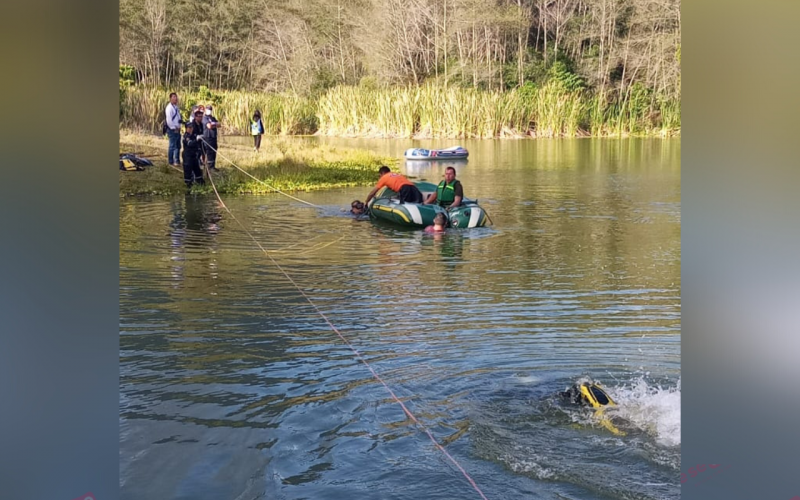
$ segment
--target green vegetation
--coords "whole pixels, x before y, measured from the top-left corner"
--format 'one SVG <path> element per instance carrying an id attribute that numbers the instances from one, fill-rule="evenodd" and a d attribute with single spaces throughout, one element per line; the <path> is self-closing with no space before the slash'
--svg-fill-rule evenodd
<path id="1" fill-rule="evenodd" d="M 667 135 L 680 133 L 681 67 L 681 33 L 680 0 L 263 0 L 227 0 L 215 3 L 120 0 L 120 87 L 122 127 L 155 131 L 170 91 L 179 92 L 185 109 L 198 102 L 213 102 L 229 133 L 245 133 L 251 112 L 261 109 L 268 134 L 326 134 L 372 136 L 469 137 L 611 135 Z"/>
<path id="2" fill-rule="evenodd" d="M 243 170 L 262 182 L 255 180 L 237 169 L 221 156 L 217 157 L 217 164 L 221 171 L 212 173 L 217 190 L 222 194 L 262 194 L 275 192 L 269 186 L 285 191 L 304 191 L 349 186 L 371 185 L 377 181 L 377 169 L 382 165 L 394 166 L 396 159 L 380 157 L 368 151 L 311 145 L 303 146 L 279 139 L 264 138 L 260 153 L 254 153 L 250 147 L 238 145 L 221 145 L 220 153 L 232 161 Z M 166 161 L 167 141 L 163 138 L 131 132 L 120 131 L 120 152 L 132 152 L 153 160 L 154 166 L 138 172 L 119 172 L 120 196 L 146 195 L 169 195 L 182 193 L 186 191 L 181 170 L 169 166 Z M 193 186 L 193 192 L 213 192 L 209 182 L 204 186 Z"/>
<path id="3" fill-rule="evenodd" d="M 133 67 L 125 65 L 120 65 L 119 72 L 119 81 L 120 103 L 120 121 L 123 117 L 123 111 L 125 108 L 125 102 L 128 89 L 134 84 L 135 69 Z"/>
<path id="4" fill-rule="evenodd" d="M 261 111 L 266 135 L 306 135 L 314 133 L 317 127 L 316 106 L 311 100 L 287 94 L 277 95 L 238 91 L 211 91 L 204 86 L 194 91 L 178 89 L 183 119 L 187 119 L 192 106 L 198 104 L 214 104 L 214 114 L 223 124 L 225 133 L 248 135 L 250 130 L 250 120 L 255 109 Z M 161 131 L 160 123 L 165 119 L 165 108 L 168 101 L 169 91 L 143 86 L 129 87 L 122 98 L 120 126 L 125 129 L 155 132 Z"/>
<path id="5" fill-rule="evenodd" d="M 530 84 L 504 92 L 455 87 L 446 88 L 432 84 L 415 87 L 372 89 L 361 86 L 340 86 L 330 89 L 316 101 L 287 94 L 275 95 L 238 91 L 217 91 L 212 99 L 202 99 L 201 92 L 179 91 L 184 117 L 193 103 L 215 103 L 215 114 L 228 134 L 245 135 L 249 134 L 249 119 L 255 109 L 261 110 L 266 134 L 300 135 L 317 133 L 336 136 L 486 138 L 531 135 L 537 137 L 635 135 L 673 135 L 680 131 L 680 102 L 653 96 L 652 91 L 639 84 L 632 85 L 622 100 L 612 101 L 587 89 L 553 78 L 541 87 Z M 126 128 L 151 132 L 159 131 L 168 92 L 140 86 L 129 88 L 123 97 L 121 125 Z"/>

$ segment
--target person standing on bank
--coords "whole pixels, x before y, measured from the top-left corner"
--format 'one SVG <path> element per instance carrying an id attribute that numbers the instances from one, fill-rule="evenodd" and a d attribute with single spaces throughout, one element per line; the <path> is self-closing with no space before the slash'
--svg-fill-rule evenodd
<path id="1" fill-rule="evenodd" d="M 463 188 L 460 181 L 456 180 L 456 172 L 454 167 L 447 167 L 445 171 L 445 180 L 439 183 L 435 192 L 428 197 L 424 204 L 431 204 L 437 202 L 441 206 L 447 208 L 455 207 L 460 205 L 463 198 Z"/>
<path id="2" fill-rule="evenodd" d="M 368 205 L 370 200 L 375 196 L 379 189 L 385 186 L 398 194 L 399 201 L 402 203 L 423 203 L 423 196 L 415 184 L 402 175 L 395 173 L 391 173 L 389 166 L 380 166 L 379 171 L 380 179 L 376 185 L 366 198 L 363 204 Z"/>
<path id="3" fill-rule="evenodd" d="M 195 136 L 197 136 L 198 144 L 198 149 L 199 159 L 200 165 L 203 165 L 205 162 L 203 151 L 202 142 L 202 135 L 204 130 L 202 121 L 203 119 L 203 111 L 198 108 L 196 108 L 187 124 L 192 123 Z"/>
<path id="4" fill-rule="evenodd" d="M 204 115 L 205 109 L 204 105 L 200 104 L 196 104 L 192 106 L 188 119 L 190 121 L 194 118 L 199 110 L 201 117 Z M 199 146 L 200 150 L 200 164 L 201 166 L 205 165 L 205 152 L 202 146 L 202 142 Z M 195 133 L 199 138 L 199 140 L 202 139 L 203 129 L 195 126 Z"/>
<path id="5" fill-rule="evenodd" d="M 184 179 L 186 186 L 190 189 L 194 182 L 203 186 L 204 182 L 202 171 L 200 168 L 200 142 L 195 129 L 202 130 L 195 120 L 186 124 L 185 132 L 182 139 L 183 147 L 183 165 Z"/>
<path id="6" fill-rule="evenodd" d="M 261 137 L 264 133 L 264 129 L 260 111 L 256 110 L 253 115 L 251 122 L 251 134 L 254 138 L 254 148 L 255 152 L 259 152 L 261 141 Z"/>
<path id="7" fill-rule="evenodd" d="M 180 167 L 181 131 L 182 118 L 178 104 L 178 97 L 176 93 L 172 92 L 169 97 L 170 101 L 167 105 L 165 111 L 165 121 L 167 128 L 167 134 L 169 143 L 168 150 L 168 163 L 173 166 Z"/>
<path id="8" fill-rule="evenodd" d="M 218 129 L 220 125 L 219 121 L 212 114 L 213 110 L 211 104 L 205 107 L 205 115 L 202 120 L 203 128 L 203 149 L 205 157 L 205 163 L 208 169 L 217 170 L 215 164 L 216 156 L 218 145 Z"/>

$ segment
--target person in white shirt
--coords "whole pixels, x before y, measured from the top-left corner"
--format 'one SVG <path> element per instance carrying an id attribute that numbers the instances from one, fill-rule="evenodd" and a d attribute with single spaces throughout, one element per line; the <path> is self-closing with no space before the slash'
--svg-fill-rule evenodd
<path id="1" fill-rule="evenodd" d="M 254 138 L 254 146 L 255 152 L 258 152 L 261 144 L 261 137 L 264 133 L 264 128 L 260 111 L 256 110 L 253 115 L 251 122 L 251 134 Z"/>
<path id="2" fill-rule="evenodd" d="M 168 151 L 168 164 L 180 167 L 181 131 L 182 118 L 178 104 L 178 95 L 174 92 L 170 94 L 170 101 L 165 110 L 167 134 L 169 142 Z"/>

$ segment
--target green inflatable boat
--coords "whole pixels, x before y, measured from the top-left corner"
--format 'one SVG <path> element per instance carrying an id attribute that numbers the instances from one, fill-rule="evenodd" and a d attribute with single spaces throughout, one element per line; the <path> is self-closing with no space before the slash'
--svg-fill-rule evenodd
<path id="1" fill-rule="evenodd" d="M 397 193 L 387 187 L 383 187 L 370 202 L 368 207 L 371 218 L 384 220 L 399 225 L 410 227 L 425 227 L 433 225 L 433 220 L 437 213 L 444 213 L 448 219 L 448 227 L 459 228 L 466 228 L 483 227 L 489 219 L 486 213 L 475 201 L 465 198 L 459 206 L 448 210 L 436 204 L 427 205 L 412 203 L 400 203 L 397 199 Z M 416 182 L 415 184 L 423 194 L 424 198 L 436 191 L 436 185 L 428 182 Z"/>

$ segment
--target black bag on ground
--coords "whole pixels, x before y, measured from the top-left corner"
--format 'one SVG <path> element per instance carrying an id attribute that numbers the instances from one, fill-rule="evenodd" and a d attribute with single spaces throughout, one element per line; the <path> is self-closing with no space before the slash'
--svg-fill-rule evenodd
<path id="1" fill-rule="evenodd" d="M 119 166 L 120 170 L 125 171 L 133 171 L 144 170 L 144 167 L 137 167 L 134 162 L 127 158 L 120 158 L 119 162 Z"/>
<path id="2" fill-rule="evenodd" d="M 154 165 L 149 159 L 140 157 L 132 153 L 120 153 L 120 170 L 131 171 L 140 171 L 145 170 L 145 167 Z"/>

